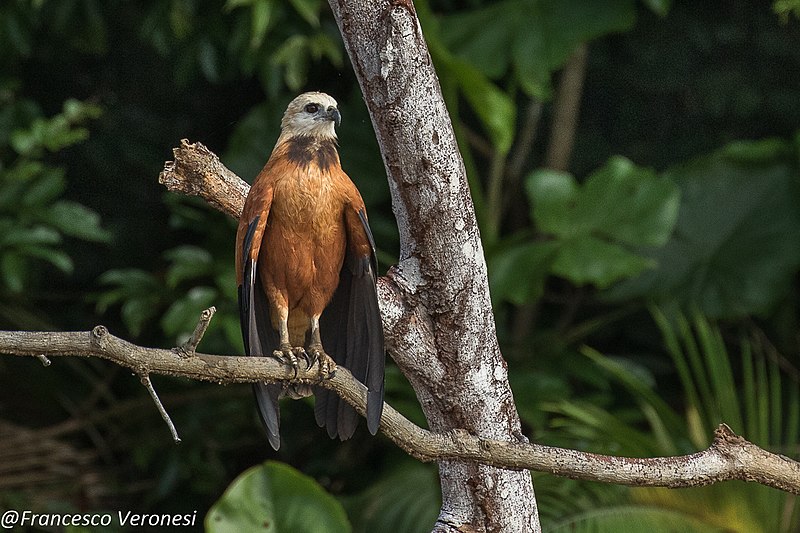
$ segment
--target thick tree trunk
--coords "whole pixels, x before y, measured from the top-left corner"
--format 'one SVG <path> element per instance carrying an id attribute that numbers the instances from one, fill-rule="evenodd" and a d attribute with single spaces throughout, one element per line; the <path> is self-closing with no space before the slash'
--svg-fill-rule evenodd
<path id="1" fill-rule="evenodd" d="M 384 307 L 388 349 L 416 391 L 432 430 L 441 433 L 460 427 L 485 438 L 524 440 L 496 336 L 483 251 L 465 171 L 439 83 L 411 0 L 330 0 L 368 107 L 385 163 L 401 238 L 400 262 L 381 283 L 382 301 L 394 302 Z M 442 461 L 439 466 L 444 501 L 435 531 L 539 531 L 539 524 L 531 477 L 528 471 L 514 471 L 455 461 Z"/>

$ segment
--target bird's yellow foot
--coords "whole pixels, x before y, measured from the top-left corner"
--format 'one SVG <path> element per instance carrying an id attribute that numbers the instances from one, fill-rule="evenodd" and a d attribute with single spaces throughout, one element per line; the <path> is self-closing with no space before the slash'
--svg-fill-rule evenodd
<path id="1" fill-rule="evenodd" d="M 310 362 L 308 368 L 312 367 L 316 362 L 319 366 L 319 371 L 320 379 L 329 379 L 334 376 L 337 368 L 335 361 L 325 352 L 321 344 L 310 344 L 306 353 L 308 354 Z"/>
<path id="2" fill-rule="evenodd" d="M 294 371 L 294 376 L 296 379 L 299 366 L 298 361 L 298 357 L 301 357 L 307 361 L 309 357 L 303 347 L 293 347 L 289 344 L 281 344 L 278 350 L 273 351 L 273 356 L 281 362 L 292 367 Z"/>

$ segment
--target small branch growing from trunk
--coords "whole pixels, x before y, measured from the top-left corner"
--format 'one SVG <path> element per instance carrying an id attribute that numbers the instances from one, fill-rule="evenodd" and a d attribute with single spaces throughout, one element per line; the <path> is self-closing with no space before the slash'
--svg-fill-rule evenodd
<path id="1" fill-rule="evenodd" d="M 222 164 L 217 156 L 201 143 L 191 144 L 184 138 L 180 146 L 173 149 L 174 161 L 168 161 L 159 176 L 159 183 L 163 184 L 170 191 L 191 196 L 199 196 L 216 209 L 238 219 L 242 211 L 249 187 L 249 185 Z"/>
<path id="2" fill-rule="evenodd" d="M 216 308 L 213 306 L 202 311 L 200 318 L 193 333 L 185 343 L 180 346 L 175 348 L 176 352 L 180 355 L 186 357 L 193 356 L 198 345 L 205 333 L 213 317 L 216 312 Z"/>

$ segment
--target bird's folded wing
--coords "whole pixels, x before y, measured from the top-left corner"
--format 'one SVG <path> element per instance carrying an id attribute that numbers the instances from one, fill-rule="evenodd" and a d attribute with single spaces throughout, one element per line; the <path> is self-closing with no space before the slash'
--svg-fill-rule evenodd
<path id="1" fill-rule="evenodd" d="M 383 332 L 376 291 L 377 267 L 374 242 L 367 220 L 363 203 L 358 195 L 356 203 L 345 206 L 345 224 L 347 235 L 346 253 L 337 289 L 320 320 L 320 324 L 323 346 L 338 364 L 348 369 L 356 379 L 367 386 L 367 426 L 372 435 L 377 432 L 383 408 L 385 355 Z M 354 409 L 332 392 L 319 387 L 315 391 L 315 416 L 319 425 L 326 427 L 329 435 L 344 440 L 352 436 L 358 421 L 358 416 Z"/>
<path id="2" fill-rule="evenodd" d="M 269 305 L 258 274 L 258 258 L 271 202 L 271 189 L 260 204 L 261 211 L 253 216 L 245 218 L 247 213 L 243 213 L 237 236 L 236 265 L 239 284 L 238 290 L 241 326 L 246 354 L 256 356 L 270 355 L 279 343 L 277 332 L 271 327 Z M 262 383 L 254 383 L 253 388 L 257 403 L 259 415 L 267 431 L 268 440 L 275 450 L 280 448 L 278 396 L 281 390 L 281 385 Z"/>

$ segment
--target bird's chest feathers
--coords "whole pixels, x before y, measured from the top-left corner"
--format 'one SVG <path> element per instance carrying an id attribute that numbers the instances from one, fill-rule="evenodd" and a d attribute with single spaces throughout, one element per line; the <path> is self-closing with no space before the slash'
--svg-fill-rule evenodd
<path id="1" fill-rule="evenodd" d="M 292 228 L 294 233 L 305 233 L 311 231 L 321 235 L 329 232 L 342 223 L 342 200 L 336 189 L 333 175 L 313 167 L 297 168 L 281 177 L 275 184 L 270 220 Z"/>

